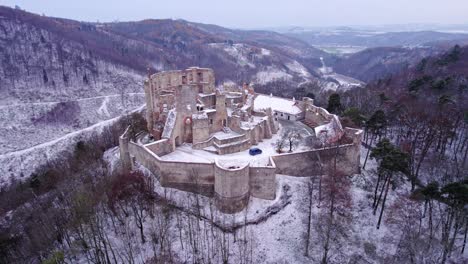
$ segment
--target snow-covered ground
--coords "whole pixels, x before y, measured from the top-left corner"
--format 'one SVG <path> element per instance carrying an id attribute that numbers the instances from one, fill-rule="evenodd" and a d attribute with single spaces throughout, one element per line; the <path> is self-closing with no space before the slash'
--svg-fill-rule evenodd
<path id="1" fill-rule="evenodd" d="M 185 259 L 189 261 L 194 257 L 190 247 L 181 245 L 181 241 L 188 244 L 189 236 L 185 230 L 180 237 L 179 228 L 187 229 L 187 224 L 194 213 L 195 199 L 200 206 L 200 226 L 204 235 L 203 229 L 211 230 L 211 225 L 216 225 L 215 229 L 227 230 L 226 236 L 230 242 L 230 250 L 229 263 L 240 263 L 242 255 L 240 251 L 243 243 L 235 242 L 232 231 L 234 229 L 238 240 L 245 237 L 251 249 L 252 263 L 319 263 L 323 252 L 319 235 L 314 227 L 317 223 L 317 216 L 322 209 L 318 206 L 318 191 L 316 186 L 313 196 L 310 257 L 304 256 L 306 241 L 309 201 L 308 178 L 283 175 L 277 175 L 277 195 L 275 200 L 270 201 L 255 198 L 251 198 L 246 209 L 234 215 L 223 214 L 216 210 L 212 211 L 212 198 L 200 196 L 196 199 L 194 194 L 174 189 L 161 187 L 156 180 L 155 185 L 155 191 L 162 196 L 167 198 L 182 214 L 178 221 L 174 215 L 170 215 L 170 225 L 168 233 L 171 237 L 171 247 L 179 259 Z M 345 231 L 346 239 L 333 242 L 329 263 L 348 263 L 350 259 L 356 258 L 361 259 L 362 263 L 376 263 L 383 258 L 395 254 L 396 249 L 394 241 L 398 240 L 401 234 L 400 230 L 391 229 L 384 221 L 380 229 L 376 229 L 377 216 L 372 215 L 371 204 L 372 183 L 371 174 L 376 165 L 374 161 L 370 160 L 365 171 L 360 175 L 352 176 L 351 197 L 351 220 Z M 154 254 L 152 246 L 145 244 L 141 244 L 137 230 L 130 216 L 126 225 L 130 233 L 134 251 L 136 263 L 143 263 Z M 129 240 L 122 234 L 118 234 L 108 231 L 112 237 L 112 246 L 117 248 L 116 252 L 121 252 L 125 246 L 124 241 Z M 106 158 L 114 168 L 118 157 L 118 149 L 114 148 L 106 153 Z M 145 223 L 146 237 L 150 237 L 154 220 L 147 216 Z M 395 199 L 397 194 L 402 195 L 408 191 L 402 187 L 399 191 L 391 193 L 387 202 L 389 207 Z M 143 172 L 150 174 L 144 167 L 138 166 Z M 360 157 L 365 158 L 365 149 Z M 318 178 L 315 178 L 315 187 L 318 183 Z"/>
<path id="2" fill-rule="evenodd" d="M 340 74 L 334 72 L 332 67 L 327 67 L 323 58 L 321 57 L 320 59 L 323 67 L 318 68 L 318 71 L 322 76 L 324 80 L 321 82 L 323 90 L 327 90 L 336 91 L 340 90 L 343 91 L 357 87 L 365 85 L 365 83 L 351 77 Z"/>
<path id="3" fill-rule="evenodd" d="M 105 129 L 109 128 L 114 124 L 119 121 L 123 114 L 128 114 L 132 112 L 141 111 L 145 107 L 140 104 L 138 108 L 126 111 L 115 117 L 101 121 L 84 128 L 67 131 L 61 131 L 61 133 L 55 133 L 54 130 L 48 131 L 36 131 L 38 136 L 46 136 L 45 132 L 52 134 L 48 139 L 34 142 L 28 147 L 23 149 L 0 154 L 0 187 L 7 186 L 14 180 L 23 180 L 27 178 L 41 166 L 56 159 L 61 152 L 71 152 L 77 141 L 85 141 L 94 137 L 100 137 Z M 103 102 L 109 97 L 102 98 Z M 18 133 L 22 133 L 21 129 Z"/>
<path id="4" fill-rule="evenodd" d="M 331 45 L 329 46 L 313 46 L 328 53 L 329 53 L 341 56 L 344 56 L 359 52 L 367 48 L 368 47 L 361 46 L 341 45 Z"/>
<path id="5" fill-rule="evenodd" d="M 264 70 L 257 72 L 255 76 L 255 81 L 260 84 L 267 84 L 267 83 L 279 80 L 285 80 L 287 81 L 292 79 L 293 77 L 292 75 L 283 70 L 281 70 L 275 67 L 269 66 Z"/>
<path id="6" fill-rule="evenodd" d="M 303 129 L 301 124 L 291 125 L 294 123 L 289 122 L 287 126 L 281 124 L 280 130 L 269 139 L 265 139 L 254 146 L 261 149 L 263 153 L 253 156 L 249 155 L 249 150 L 246 150 L 230 154 L 220 155 L 203 150 L 199 150 L 193 149 L 191 144 L 184 144 L 176 148 L 175 151 L 161 157 L 161 159 L 169 161 L 188 161 L 204 163 L 209 163 L 213 162 L 217 159 L 221 161 L 229 160 L 238 162 L 240 164 L 247 162 L 257 165 L 267 165 L 270 156 L 279 154 L 276 151 L 276 142 L 281 138 L 283 133 L 288 127 L 296 130 L 304 136 L 311 135 L 304 127 Z M 293 152 L 308 150 L 308 147 L 301 142 L 297 148 L 294 148 Z M 289 145 L 285 144 L 283 151 L 287 151 Z"/>
<path id="7" fill-rule="evenodd" d="M 310 78 L 311 76 L 311 75 L 307 69 L 301 64 L 297 61 L 295 60 L 291 63 L 287 63 L 285 64 L 288 69 L 296 73 L 305 78 Z"/>
<path id="8" fill-rule="evenodd" d="M 264 95 L 259 94 L 255 99 L 254 104 L 254 110 L 256 111 L 260 111 L 264 110 L 268 108 L 272 108 L 273 111 L 277 111 L 294 115 L 299 114 L 302 110 L 297 106 L 295 101 L 284 98 L 277 97 Z"/>
<path id="9" fill-rule="evenodd" d="M 237 63 L 241 66 L 247 66 L 251 68 L 256 68 L 255 64 L 253 63 L 252 62 L 252 58 L 249 58 L 249 53 L 251 52 L 251 48 L 247 45 L 239 43 L 230 45 L 231 44 L 219 43 L 210 43 L 209 45 L 212 47 L 220 49 L 224 51 L 229 55 L 234 58 Z M 270 55 L 270 51 L 265 49 L 261 49 L 257 56 L 268 56 Z"/>
<path id="10" fill-rule="evenodd" d="M 129 263 L 128 257 L 135 263 L 147 263 L 154 258 L 164 258 L 160 250 L 164 247 L 160 240 L 164 240 L 166 250 L 170 251 L 174 263 L 223 263 L 223 250 L 228 263 L 320 263 L 323 253 L 324 238 L 318 231 L 324 223 L 319 221 L 319 216 L 328 213 L 326 205 L 319 203 L 318 177 L 313 178 L 276 175 L 276 198 L 272 200 L 264 200 L 251 197 L 247 207 L 241 212 L 234 214 L 224 214 L 215 209 L 213 198 L 161 186 L 157 180 L 154 181 L 154 190 L 164 202 L 160 203 L 151 202 L 151 212 L 144 213 L 143 232 L 147 242 L 143 243 L 131 208 L 127 208 L 128 215 L 121 214 L 111 220 L 109 215 L 98 211 L 101 215 L 108 247 L 112 247 L 113 255 L 119 263 Z M 407 263 L 398 261 L 398 255 L 404 246 L 401 241 L 406 239 L 403 227 L 388 222 L 392 209 L 401 197 L 407 197 L 409 193 L 409 184 L 402 183 L 394 190 L 390 190 L 381 227 L 376 229 L 378 214 L 374 215 L 371 208 L 376 166 L 375 160 L 370 159 L 361 174 L 350 175 L 350 200 L 347 210 L 350 214 L 347 221 L 338 231 L 345 236 L 339 239 L 330 241 L 330 247 L 328 263 Z M 70 262 L 77 263 L 89 263 L 81 248 L 67 248 L 65 242 L 62 249 Z M 105 152 L 104 157 L 110 172 L 119 167 L 119 149 L 115 147 Z M 313 184 L 309 256 L 305 256 L 310 200 L 309 185 L 312 181 Z M 449 263 L 466 263 L 465 259 L 457 253 Z M 149 177 L 155 177 L 146 168 L 137 164 L 136 168 Z M 361 148 L 361 163 L 363 163 L 367 149 Z M 91 246 L 88 251 L 93 250 Z"/>
<path id="11" fill-rule="evenodd" d="M 54 102 L 26 103 L 0 106 L 0 142 L 0 153 L 3 154 L 29 148 L 61 137 L 67 134 L 93 125 L 106 120 L 119 116 L 129 110 L 134 109 L 140 106 L 144 103 L 144 93 L 129 93 L 131 94 L 101 96 L 62 102 Z"/>

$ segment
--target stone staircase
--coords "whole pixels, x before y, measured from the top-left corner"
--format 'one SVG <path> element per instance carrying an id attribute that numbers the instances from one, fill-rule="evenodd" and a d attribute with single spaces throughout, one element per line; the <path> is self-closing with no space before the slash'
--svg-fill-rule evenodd
<path id="1" fill-rule="evenodd" d="M 228 154 L 242 151 L 250 148 L 250 139 L 245 133 L 240 135 L 236 135 L 229 137 L 218 138 L 215 136 L 213 141 L 213 145 L 203 148 L 203 150 L 220 155 Z"/>

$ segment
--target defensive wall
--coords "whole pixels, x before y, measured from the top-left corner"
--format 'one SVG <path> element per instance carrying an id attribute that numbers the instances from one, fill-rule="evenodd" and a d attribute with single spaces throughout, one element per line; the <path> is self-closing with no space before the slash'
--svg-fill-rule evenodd
<path id="1" fill-rule="evenodd" d="M 362 130 L 346 128 L 344 130 L 346 141 L 341 144 L 302 152 L 280 154 L 271 156 L 266 164 L 261 166 L 247 163 L 231 165 L 225 161 L 219 160 L 212 162 L 187 162 L 163 160 L 159 157 L 171 152 L 171 146 L 167 138 L 146 145 L 128 140 L 128 133 L 123 134 L 120 139 L 120 149 L 121 157 L 124 167 L 136 161 L 148 169 L 159 179 L 162 186 L 194 192 L 209 196 L 214 196 L 216 205 L 222 212 L 233 213 L 242 210 L 247 204 L 250 196 L 263 199 L 276 199 L 276 174 L 282 174 L 301 177 L 326 175 L 336 162 L 337 171 L 349 175 L 360 172 L 359 163 L 360 153 L 359 149 L 362 135 Z"/>

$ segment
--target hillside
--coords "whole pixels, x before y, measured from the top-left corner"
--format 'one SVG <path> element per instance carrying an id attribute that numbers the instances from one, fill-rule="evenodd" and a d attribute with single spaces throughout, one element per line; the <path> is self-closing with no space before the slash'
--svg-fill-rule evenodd
<path id="1" fill-rule="evenodd" d="M 285 34 L 302 40 L 314 46 L 328 46 L 332 45 L 343 46 L 381 47 L 398 46 L 418 46 L 430 42 L 439 42 L 457 40 L 468 40 L 468 34 L 462 33 L 452 33 L 432 31 L 427 30 L 423 31 L 391 32 L 385 32 L 370 30 L 349 28 L 341 28 L 326 30 L 300 30 L 296 29 L 285 33 Z"/>
<path id="2" fill-rule="evenodd" d="M 425 57 L 436 55 L 444 51 L 444 49 L 437 47 L 423 47 L 415 48 L 393 47 L 376 47 L 374 48 L 369 48 L 364 50 L 339 59 L 332 65 L 336 72 L 342 74 L 347 75 L 365 82 L 369 82 L 395 74 L 414 66 L 422 59 Z"/>
<path id="3" fill-rule="evenodd" d="M 403 71 L 382 81 L 376 81 L 369 84 L 368 89 L 377 92 L 384 92 L 389 95 L 398 96 L 411 95 L 414 100 L 420 99 L 425 100 L 435 100 L 442 96 L 450 96 L 461 107 L 466 109 L 466 105 L 463 96 L 466 96 L 468 81 L 468 46 L 459 47 L 458 45 L 453 47 L 449 50 L 441 54 L 424 58 L 420 60 L 416 64 L 405 71 Z M 431 103 L 437 103 L 436 100 Z"/>
<path id="4" fill-rule="evenodd" d="M 360 112 L 360 117 L 354 114 L 355 121 L 369 118 L 379 111 L 383 111 L 385 120 L 385 135 L 392 138 L 403 149 L 412 154 L 411 180 L 413 187 L 436 181 L 440 183 L 447 183 L 463 179 L 466 175 L 466 160 L 468 153 L 467 139 L 468 109 L 468 53 L 468 46 L 455 46 L 448 51 L 438 55 L 422 59 L 416 65 L 389 77 L 368 83 L 366 87 L 348 91 L 343 96 L 347 107 L 353 107 Z"/>
<path id="5" fill-rule="evenodd" d="M 43 16 L 5 7 L 0 7 L 0 34 L 2 63 L 0 67 L 0 91 L 2 103 L 54 101 L 141 91 L 140 83 L 148 68 L 153 72 L 163 70 L 178 69 L 193 66 L 209 67 L 214 69 L 219 84 L 225 81 L 265 83 L 277 80 L 287 81 L 292 90 L 300 83 L 322 78 L 317 72 L 321 56 L 332 62 L 334 57 L 310 46 L 304 42 L 274 32 L 233 30 L 211 25 L 193 23 L 181 20 L 157 20 L 151 19 L 135 22 L 103 23 L 90 23 Z"/>

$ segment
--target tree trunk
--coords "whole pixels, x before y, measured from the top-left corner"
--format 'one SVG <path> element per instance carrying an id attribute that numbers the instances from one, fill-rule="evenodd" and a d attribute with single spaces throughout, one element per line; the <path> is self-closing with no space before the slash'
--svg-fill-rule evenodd
<path id="1" fill-rule="evenodd" d="M 386 188 L 384 198 L 382 202 L 381 210 L 379 218 L 377 225 L 377 229 L 381 228 L 380 227 L 381 222 L 383 214 L 384 208 L 385 208 L 385 204 L 389 189 L 390 183 L 390 177 L 389 175 Z"/>
<path id="2" fill-rule="evenodd" d="M 372 150 L 372 145 L 375 138 L 375 136 L 373 135 L 371 135 L 371 140 L 369 144 L 366 143 L 368 148 L 368 150 L 366 154 L 365 160 L 363 164 L 363 168 L 361 169 L 365 170 L 365 168 L 370 152 L 371 148 Z"/>
<path id="3" fill-rule="evenodd" d="M 468 225 L 468 221 L 464 220 L 466 221 L 465 224 L 465 228 L 464 237 L 463 244 L 461 252 L 462 256 L 463 254 L 465 249 L 467 238 Z"/>
<path id="4" fill-rule="evenodd" d="M 305 256 L 309 256 L 310 237 L 311 227 L 312 210 L 313 202 L 313 180 L 311 177 L 308 185 L 309 189 L 309 210 L 308 217 L 307 232 L 306 241 Z"/>
<path id="5" fill-rule="evenodd" d="M 374 197 L 373 206 L 371 207 L 375 208 L 376 206 L 377 198 L 378 188 L 380 184 L 381 178 L 381 174 L 379 171 L 378 176 L 378 177 L 374 192 Z"/>
<path id="6" fill-rule="evenodd" d="M 375 207 L 373 209 L 373 215 L 375 215 L 381 200 L 382 199 L 386 184 L 387 184 L 387 181 L 389 181 L 390 176 L 386 176 L 388 177 L 384 178 L 384 183 L 383 181 L 382 190 L 381 188 L 380 192 L 377 202 L 375 203 Z"/>

